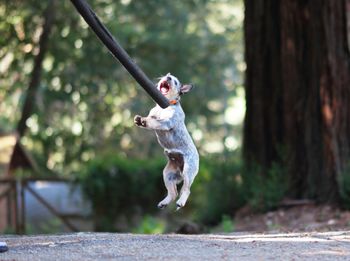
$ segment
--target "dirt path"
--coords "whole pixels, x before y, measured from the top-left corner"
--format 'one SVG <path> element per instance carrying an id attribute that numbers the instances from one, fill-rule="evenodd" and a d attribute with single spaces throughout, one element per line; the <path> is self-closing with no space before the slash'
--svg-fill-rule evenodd
<path id="1" fill-rule="evenodd" d="M 311 233 L 267 234 L 243 234 L 214 235 L 210 234 L 200 235 L 145 235 L 98 233 L 83 233 L 59 235 L 19 236 L 0 236 L 0 241 L 5 241 L 9 247 L 9 252 L 0 253 L 0 260 L 110 260 L 252 260 L 256 261 L 261 260 L 350 260 L 350 231 L 342 232 Z"/>

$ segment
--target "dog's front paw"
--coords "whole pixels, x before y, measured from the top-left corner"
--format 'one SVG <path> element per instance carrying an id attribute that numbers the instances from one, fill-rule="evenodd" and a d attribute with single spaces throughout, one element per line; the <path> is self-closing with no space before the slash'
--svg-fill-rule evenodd
<path id="1" fill-rule="evenodd" d="M 134 118 L 134 124 L 137 126 L 142 127 L 146 127 L 146 120 L 142 117 L 138 115 L 137 114 Z"/>
<path id="2" fill-rule="evenodd" d="M 137 114 L 134 118 L 134 124 L 137 126 L 141 126 L 141 121 L 142 117 L 138 115 Z"/>

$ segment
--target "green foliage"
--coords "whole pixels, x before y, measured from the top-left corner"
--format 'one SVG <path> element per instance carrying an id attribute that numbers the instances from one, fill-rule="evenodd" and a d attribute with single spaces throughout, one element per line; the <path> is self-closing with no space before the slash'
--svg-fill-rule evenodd
<path id="1" fill-rule="evenodd" d="M 44 60 L 40 86 L 35 102 L 34 114 L 27 122 L 29 130 L 22 142 L 31 151 L 41 168 L 46 168 L 60 175 L 69 175 L 76 172 L 90 160 L 96 156 L 95 152 L 112 148 L 136 157 L 153 157 L 157 152 L 154 139 L 145 139 L 144 130 L 134 129 L 132 119 L 134 114 L 146 114 L 153 104 L 145 93 L 107 51 L 77 13 L 70 1 L 56 1 L 55 18 L 47 53 Z M 164 1 L 160 5 L 158 0 L 134 1 L 91 0 L 89 3 L 107 27 L 152 80 L 169 72 L 178 76 L 182 82 L 193 82 L 197 88 L 182 100 L 191 132 L 200 130 L 201 134 L 197 141 L 199 148 L 203 150 L 208 139 L 222 141 L 226 133 L 239 132 L 239 127 L 226 123 L 220 116 L 225 108 L 208 105 L 229 103 L 229 98 L 235 95 L 236 87 L 242 84 L 243 57 L 242 36 L 242 1 L 179 0 L 175 1 Z M 0 43 L 0 131 L 14 131 L 19 118 L 26 88 L 30 80 L 34 57 L 38 49 L 38 37 L 42 28 L 42 16 L 48 2 L 31 0 L 23 1 L 13 1 L 5 0 L 0 3 L 0 32 L 1 36 Z"/>
<path id="2" fill-rule="evenodd" d="M 224 215 L 223 214 L 222 219 L 219 225 L 219 230 L 226 233 L 230 233 L 234 231 L 235 229 L 234 223 L 231 216 Z"/>
<path id="3" fill-rule="evenodd" d="M 88 163 L 85 169 L 79 177 L 78 182 L 81 184 L 83 192 L 92 204 L 94 215 L 96 230 L 101 231 L 115 231 L 114 221 L 121 215 L 131 216 L 136 213 L 144 212 L 151 213 L 156 209 L 156 204 L 164 195 L 161 175 L 164 164 L 164 160 L 140 160 L 132 159 L 119 155 L 111 154 L 107 154 L 97 157 Z"/>
<path id="4" fill-rule="evenodd" d="M 115 223 L 121 216 L 131 222 L 133 216 L 141 216 L 146 215 L 140 224 L 133 231 L 143 233 L 162 233 L 165 229 L 165 224 L 155 217 L 159 214 L 156 204 L 165 196 L 166 192 L 163 184 L 162 171 L 165 165 L 165 159 L 154 158 L 145 160 L 130 158 L 112 153 L 106 153 L 90 161 L 86 166 L 85 170 L 80 175 L 78 180 L 82 187 L 84 193 L 92 203 L 96 227 L 97 231 L 117 231 Z M 255 210 L 261 211 L 273 209 L 285 195 L 287 187 L 282 165 L 274 163 L 266 176 L 262 176 L 258 167 L 255 171 L 247 172 L 243 169 L 239 153 L 224 157 L 218 156 L 202 157 L 200 163 L 200 170 L 191 189 L 191 196 L 182 215 L 193 217 L 197 222 L 207 225 L 219 225 L 220 231 L 229 232 L 234 230 L 234 225 L 230 218 L 234 216 L 235 211 L 248 203 Z"/>
<path id="5" fill-rule="evenodd" d="M 341 174 L 338 181 L 339 191 L 339 193 L 342 205 L 347 209 L 350 209 L 350 162 L 345 166 L 345 170 Z"/>
<path id="6" fill-rule="evenodd" d="M 242 182 L 242 168 L 240 158 L 238 154 L 237 154 L 229 158 L 211 157 L 205 158 L 201 158 L 200 169 L 197 177 L 193 186 L 191 197 L 191 202 L 193 199 L 196 210 L 195 215 L 197 220 L 206 224 L 214 224 L 220 221 L 223 215 L 230 215 L 232 216 L 237 209 L 243 206 L 245 199 L 244 193 L 245 189 Z"/>
<path id="7" fill-rule="evenodd" d="M 287 182 L 285 173 L 285 169 L 281 163 L 276 163 L 274 162 L 271 167 L 267 172 L 265 176 L 261 170 L 258 166 L 249 171 L 245 171 L 244 180 L 245 185 L 246 189 L 246 199 L 248 203 L 254 210 L 263 211 L 274 209 L 284 197 L 287 191 Z"/>
<path id="8" fill-rule="evenodd" d="M 59 233 L 61 230 L 62 232 L 62 223 L 60 219 L 56 217 L 50 219 L 40 226 L 40 233 L 45 234 L 52 234 Z M 29 234 L 30 233 L 30 229 L 27 233 Z M 32 234 L 34 234 L 33 232 Z"/>
<path id="9" fill-rule="evenodd" d="M 91 201 L 96 228 L 100 231 L 117 231 L 115 224 L 119 217 L 125 217 L 130 221 L 133 216 L 147 215 L 134 232 L 145 232 L 153 233 L 164 230 L 163 223 L 159 223 L 158 219 L 153 218 L 151 214 L 159 214 L 156 204 L 165 196 L 166 192 L 163 184 L 162 171 L 165 165 L 165 159 L 136 160 L 120 155 L 106 153 L 89 162 L 77 180 L 81 185 L 85 195 Z M 229 160 L 221 159 L 217 157 L 201 158 L 200 171 L 192 187 L 192 192 L 185 212 L 203 224 L 215 224 L 222 221 L 223 215 L 232 216 L 234 212 L 244 204 L 244 188 L 242 182 L 240 162 L 238 156 Z M 229 224 L 224 222 L 227 229 Z"/>
<path id="10" fill-rule="evenodd" d="M 144 234 L 160 234 L 165 232 L 165 221 L 148 215 L 145 216 L 144 216 L 142 221 L 140 225 L 133 230 L 133 233 Z"/>
<path id="11" fill-rule="evenodd" d="M 193 192 L 190 199 L 194 201 L 195 215 L 196 219 L 201 222 L 208 225 L 213 225 L 219 222 L 223 224 L 226 219 L 224 217 L 234 216 L 235 211 L 247 204 L 251 206 L 253 210 L 260 211 L 264 211 L 274 209 L 286 195 L 288 187 L 285 172 L 285 166 L 281 163 L 274 163 L 264 176 L 258 165 L 248 171 L 243 166 L 239 153 L 232 153 L 228 158 L 216 157 L 207 157 L 201 159 L 200 171 L 193 186 Z"/>
<path id="12" fill-rule="evenodd" d="M 12 227 L 6 227 L 2 232 L 4 235 L 9 234 L 11 235 L 12 233 L 12 235 L 16 233 L 16 230 Z"/>

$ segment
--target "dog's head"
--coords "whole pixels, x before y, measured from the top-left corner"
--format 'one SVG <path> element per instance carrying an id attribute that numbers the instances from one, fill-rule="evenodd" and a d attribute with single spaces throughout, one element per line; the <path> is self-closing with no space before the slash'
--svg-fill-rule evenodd
<path id="1" fill-rule="evenodd" d="M 157 85 L 158 90 L 167 98 L 171 101 L 175 100 L 175 101 L 179 100 L 180 95 L 181 95 L 188 92 L 193 88 L 193 84 L 186 84 L 182 85 L 178 79 L 174 76 L 169 73 L 163 77 L 162 76 Z"/>

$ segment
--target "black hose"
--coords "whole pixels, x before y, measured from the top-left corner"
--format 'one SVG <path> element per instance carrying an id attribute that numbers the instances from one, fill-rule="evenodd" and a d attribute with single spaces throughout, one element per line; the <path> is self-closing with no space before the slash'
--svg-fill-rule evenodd
<path id="1" fill-rule="evenodd" d="M 97 36 L 108 49 L 112 54 L 127 70 L 133 77 L 144 89 L 153 99 L 157 104 L 163 108 L 169 107 L 169 102 L 167 98 L 162 95 L 161 92 L 156 89 L 154 84 L 144 73 L 141 69 L 130 57 L 120 44 L 116 40 L 111 34 L 108 30 L 101 22 L 93 11 L 87 3 L 83 0 L 71 0 L 71 1 L 77 10 Z"/>

